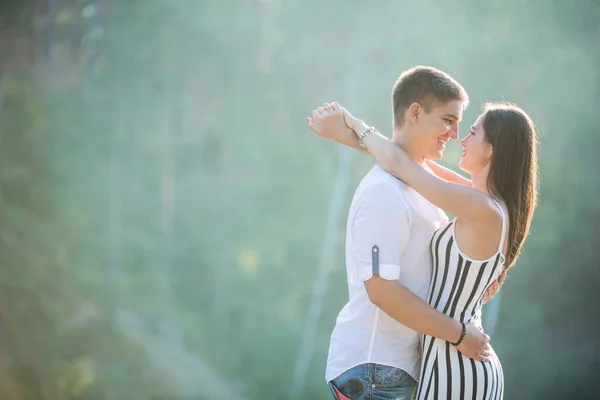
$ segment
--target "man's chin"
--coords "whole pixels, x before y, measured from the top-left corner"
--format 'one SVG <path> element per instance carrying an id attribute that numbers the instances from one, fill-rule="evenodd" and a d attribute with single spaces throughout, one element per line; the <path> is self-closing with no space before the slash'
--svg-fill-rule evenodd
<path id="1" fill-rule="evenodd" d="M 443 156 L 443 152 L 434 152 L 436 153 L 432 153 L 428 159 L 433 161 L 438 160 L 440 160 Z"/>

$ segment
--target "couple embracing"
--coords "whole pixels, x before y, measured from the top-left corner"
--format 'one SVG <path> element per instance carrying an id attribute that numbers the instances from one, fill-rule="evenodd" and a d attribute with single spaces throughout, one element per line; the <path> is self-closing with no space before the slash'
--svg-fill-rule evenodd
<path id="1" fill-rule="evenodd" d="M 482 307 L 498 290 L 517 258 L 529 229 L 537 198 L 537 133 L 532 120 L 520 107 L 505 103 L 487 103 L 465 137 L 460 140 L 462 151 L 458 167 L 471 176 L 470 180 L 434 162 L 441 157 L 448 141 L 458 139 L 460 121 L 469 101 L 466 91 L 454 78 L 436 68 L 419 66 L 402 72 L 392 92 L 393 132 L 391 141 L 337 103 L 326 103 L 314 111 L 307 124 L 317 135 L 337 141 L 370 155 L 376 164 L 361 181 L 354 195 L 347 222 L 345 255 L 349 301 L 339 314 L 331 337 L 325 377 L 335 399 L 502 399 L 504 387 L 502 366 L 481 326 Z M 444 211 L 455 217 L 450 222 Z"/>

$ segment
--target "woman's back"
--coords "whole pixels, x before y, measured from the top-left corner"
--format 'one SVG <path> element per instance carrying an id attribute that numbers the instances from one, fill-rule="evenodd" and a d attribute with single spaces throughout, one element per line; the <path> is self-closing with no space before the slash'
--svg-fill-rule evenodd
<path id="1" fill-rule="evenodd" d="M 496 246 L 496 250 L 489 258 L 478 260 L 463 252 L 456 239 L 456 219 L 437 230 L 433 237 L 431 244 L 433 263 L 433 273 L 428 298 L 429 304 L 443 313 L 466 323 L 480 310 L 483 294 L 488 286 L 503 272 L 505 259 L 503 252 L 506 234 L 508 227 L 507 218 L 502 207 L 498 205 L 502 214 L 502 227 L 499 242 Z"/>
<path id="2" fill-rule="evenodd" d="M 495 253 L 485 260 L 475 260 L 460 250 L 455 237 L 455 219 L 435 232 L 431 245 L 433 264 L 433 272 L 428 301 L 437 310 L 466 324 L 477 317 L 481 310 L 483 296 L 487 288 L 504 271 L 504 256 L 502 252 L 504 245 L 507 227 L 507 220 L 502 209 L 502 230 L 500 242 Z M 495 352 L 490 347 L 490 363 L 482 363 L 465 357 L 447 342 L 430 336 L 422 336 L 422 365 L 418 399 L 440 398 L 455 399 L 471 398 L 476 399 L 502 399 L 503 378 L 501 366 Z"/>

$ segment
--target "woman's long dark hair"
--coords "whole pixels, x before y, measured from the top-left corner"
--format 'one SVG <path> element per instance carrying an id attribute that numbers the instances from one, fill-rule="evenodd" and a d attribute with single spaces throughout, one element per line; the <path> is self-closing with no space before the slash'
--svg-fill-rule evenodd
<path id="1" fill-rule="evenodd" d="M 513 266 L 520 253 L 525 239 L 529 231 L 534 210 L 537 204 L 538 178 L 537 153 L 537 131 L 530 117 L 518 106 L 508 103 L 486 103 L 484 107 L 484 113 L 483 126 L 486 139 L 492 146 L 492 152 L 488 182 L 488 189 L 491 195 L 504 201 L 508 210 L 510 226 L 509 230 L 505 269 L 498 279 L 493 295 L 504 281 L 506 270 Z"/>

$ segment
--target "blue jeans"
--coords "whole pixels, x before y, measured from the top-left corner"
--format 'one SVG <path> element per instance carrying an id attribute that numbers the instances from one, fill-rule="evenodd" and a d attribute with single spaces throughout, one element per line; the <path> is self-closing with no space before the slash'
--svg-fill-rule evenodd
<path id="1" fill-rule="evenodd" d="M 417 384 L 416 380 L 403 370 L 389 366 L 370 363 L 358 365 L 342 374 L 328 383 L 335 399 L 337 399 L 333 386 L 338 389 L 339 392 L 353 400 L 373 399 L 382 400 L 408 400 L 412 399 L 416 392 Z"/>

